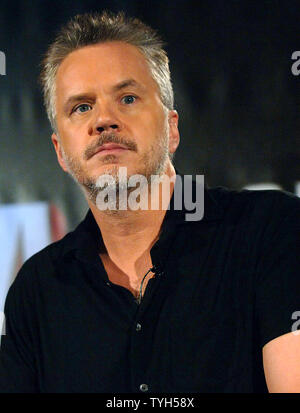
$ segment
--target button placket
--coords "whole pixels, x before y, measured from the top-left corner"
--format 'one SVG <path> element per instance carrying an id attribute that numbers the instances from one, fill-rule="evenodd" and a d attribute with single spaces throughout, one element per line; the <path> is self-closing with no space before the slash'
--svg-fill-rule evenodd
<path id="1" fill-rule="evenodd" d="M 150 387 L 148 380 L 148 376 L 145 370 L 145 359 L 147 359 L 147 342 L 145 342 L 149 333 L 145 324 L 144 316 L 151 302 L 150 298 L 153 293 L 153 286 L 154 279 L 150 279 L 146 289 L 147 294 L 144 297 L 137 309 L 134 322 L 131 328 L 131 347 L 130 351 L 131 367 L 131 373 L 132 387 L 133 391 L 148 392 Z"/>

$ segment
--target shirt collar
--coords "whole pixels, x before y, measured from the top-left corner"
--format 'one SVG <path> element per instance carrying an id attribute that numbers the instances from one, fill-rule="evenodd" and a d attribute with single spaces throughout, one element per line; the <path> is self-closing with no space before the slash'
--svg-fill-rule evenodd
<path id="1" fill-rule="evenodd" d="M 176 182 L 174 186 L 182 184 L 182 209 L 174 209 L 174 191 L 167 211 L 163 222 L 161 234 L 167 233 L 170 222 L 172 226 L 181 224 L 188 225 L 198 223 L 214 221 L 222 219 L 223 213 L 223 209 L 214 195 L 215 191 L 207 186 L 206 184 L 200 188 L 200 193 L 203 189 L 204 199 L 204 213 L 202 219 L 199 221 L 186 221 L 186 214 L 190 214 L 194 212 L 187 209 L 184 200 L 184 196 L 186 185 L 190 185 L 187 179 L 185 180 L 185 175 L 181 174 L 176 169 Z M 64 238 L 64 245 L 62 253 L 64 255 L 73 250 L 84 250 L 92 254 L 99 250 L 103 242 L 102 239 L 101 232 L 90 209 L 89 209 L 83 221 L 78 225 L 74 231 L 68 233 Z M 195 179 L 192 179 L 193 194 L 195 194 L 197 184 L 201 186 Z"/>

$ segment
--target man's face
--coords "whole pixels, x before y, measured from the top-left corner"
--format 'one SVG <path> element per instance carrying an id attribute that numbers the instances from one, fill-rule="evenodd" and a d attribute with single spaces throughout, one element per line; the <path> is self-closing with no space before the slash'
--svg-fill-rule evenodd
<path id="1" fill-rule="evenodd" d="M 147 178 L 165 171 L 169 164 L 168 153 L 174 153 L 178 145 L 179 137 L 177 126 L 179 117 L 175 111 L 166 111 L 161 103 L 158 86 L 152 77 L 146 59 L 136 47 L 122 42 L 110 42 L 85 47 L 69 54 L 63 61 L 58 70 L 56 80 L 56 120 L 59 137 L 53 133 L 52 138 L 61 168 L 70 173 L 74 178 L 86 191 L 90 199 L 95 199 L 95 184 L 99 176 L 109 173 L 116 177 L 120 166 L 127 167 L 127 175 L 142 174 Z"/>

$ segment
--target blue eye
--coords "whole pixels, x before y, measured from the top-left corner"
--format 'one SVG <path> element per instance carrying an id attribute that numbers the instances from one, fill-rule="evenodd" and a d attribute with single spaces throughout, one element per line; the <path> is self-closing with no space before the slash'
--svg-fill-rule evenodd
<path id="1" fill-rule="evenodd" d="M 80 104 L 80 105 L 76 107 L 74 111 L 77 112 L 77 111 L 81 113 L 83 113 L 89 110 L 90 110 L 91 106 L 87 104 Z"/>
<path id="2" fill-rule="evenodd" d="M 134 103 L 134 102 L 136 99 L 136 97 L 131 95 L 130 95 L 123 97 L 122 100 L 125 104 L 130 104 Z"/>

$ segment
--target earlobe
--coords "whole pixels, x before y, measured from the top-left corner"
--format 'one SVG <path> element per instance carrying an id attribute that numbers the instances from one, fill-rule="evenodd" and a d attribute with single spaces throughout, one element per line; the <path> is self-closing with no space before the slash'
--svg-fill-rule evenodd
<path id="1" fill-rule="evenodd" d="M 178 118 L 179 120 L 178 114 L 176 110 L 170 110 L 169 113 L 168 122 L 169 120 L 169 152 L 173 154 L 176 150 L 179 144 L 180 138 L 178 127 Z"/>
<path id="2" fill-rule="evenodd" d="M 58 136 L 54 133 L 51 135 L 51 139 L 54 146 L 54 148 L 56 152 L 58 162 L 63 170 L 66 172 L 68 172 L 64 159 L 62 155 L 62 150 L 60 140 Z"/>

